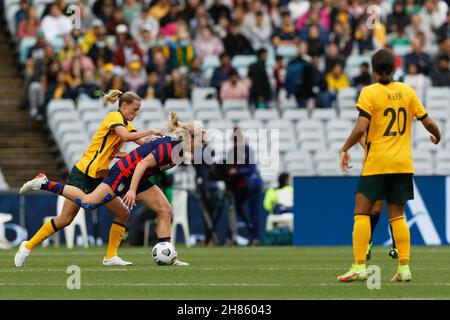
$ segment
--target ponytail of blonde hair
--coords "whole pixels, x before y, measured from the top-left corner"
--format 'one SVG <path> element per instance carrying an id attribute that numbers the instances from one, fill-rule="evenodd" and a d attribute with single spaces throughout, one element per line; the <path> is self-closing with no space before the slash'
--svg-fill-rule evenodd
<path id="1" fill-rule="evenodd" d="M 190 143 L 190 139 L 201 139 L 197 142 L 203 143 L 204 130 L 199 122 L 193 122 L 188 124 L 181 122 L 178 116 L 175 112 L 170 112 L 170 120 L 167 126 L 168 132 L 174 134 L 177 138 L 185 143 Z"/>
<path id="2" fill-rule="evenodd" d="M 103 97 L 103 102 L 106 104 L 113 104 L 117 102 L 115 101 L 119 101 L 119 108 L 125 101 L 125 103 L 130 104 L 135 100 L 139 100 L 140 102 L 141 98 L 135 93 L 130 91 L 128 91 L 124 93 L 119 90 L 113 89 L 108 91 Z"/>

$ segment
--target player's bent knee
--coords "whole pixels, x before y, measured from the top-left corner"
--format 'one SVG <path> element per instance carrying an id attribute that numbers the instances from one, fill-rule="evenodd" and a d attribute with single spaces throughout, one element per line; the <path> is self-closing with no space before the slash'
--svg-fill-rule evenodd
<path id="1" fill-rule="evenodd" d="M 122 220 L 123 221 L 128 221 L 130 214 L 130 210 L 129 212 L 128 208 L 123 208 L 125 209 L 122 209 L 118 212 L 116 214 L 116 218 L 118 218 Z"/>
<path id="2" fill-rule="evenodd" d="M 169 205 L 165 205 L 159 209 L 157 213 L 159 218 L 171 219 L 172 215 L 172 207 Z"/>

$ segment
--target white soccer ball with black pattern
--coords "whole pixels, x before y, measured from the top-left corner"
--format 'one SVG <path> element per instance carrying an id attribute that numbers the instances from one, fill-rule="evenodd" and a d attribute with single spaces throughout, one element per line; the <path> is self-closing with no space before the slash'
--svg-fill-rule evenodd
<path id="1" fill-rule="evenodd" d="M 175 247 L 169 242 L 159 242 L 153 247 L 152 252 L 152 256 L 156 264 L 161 265 L 169 265 L 173 264 L 177 257 L 177 253 Z"/>

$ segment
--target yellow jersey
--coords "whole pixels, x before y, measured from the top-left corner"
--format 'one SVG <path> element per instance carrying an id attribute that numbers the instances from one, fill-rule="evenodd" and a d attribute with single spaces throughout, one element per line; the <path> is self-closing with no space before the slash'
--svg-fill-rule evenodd
<path id="1" fill-rule="evenodd" d="M 392 82 L 386 85 L 377 83 L 364 87 L 361 92 L 356 106 L 362 116 L 366 116 L 370 121 L 366 134 L 366 138 L 362 176 L 382 174 L 409 173 L 414 173 L 411 143 L 411 130 L 413 117 L 423 121 L 427 116 L 427 112 L 414 91 L 410 86 L 399 82 Z"/>
<path id="2" fill-rule="evenodd" d="M 130 132 L 137 131 L 130 122 L 126 121 L 120 111 L 115 111 L 108 114 L 99 127 L 94 136 L 89 147 L 80 160 L 76 163 L 76 167 L 82 172 L 92 178 L 102 178 L 106 177 L 109 171 L 109 166 L 112 154 L 115 148 L 120 150 L 124 143 L 121 139 L 115 132 L 113 129 L 116 126 L 123 126 Z"/>

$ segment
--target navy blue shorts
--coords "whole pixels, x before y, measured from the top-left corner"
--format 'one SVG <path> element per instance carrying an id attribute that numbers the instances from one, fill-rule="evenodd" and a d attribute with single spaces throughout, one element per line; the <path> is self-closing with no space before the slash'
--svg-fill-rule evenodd
<path id="1" fill-rule="evenodd" d="M 124 176 L 120 169 L 115 166 L 113 166 L 108 175 L 102 182 L 109 185 L 115 194 L 119 197 L 121 197 L 126 194 L 129 189 L 132 180 L 132 176 L 128 177 Z M 137 189 L 136 194 L 143 192 L 153 187 L 154 185 L 153 183 L 147 180 L 141 180 L 139 184 Z"/>

